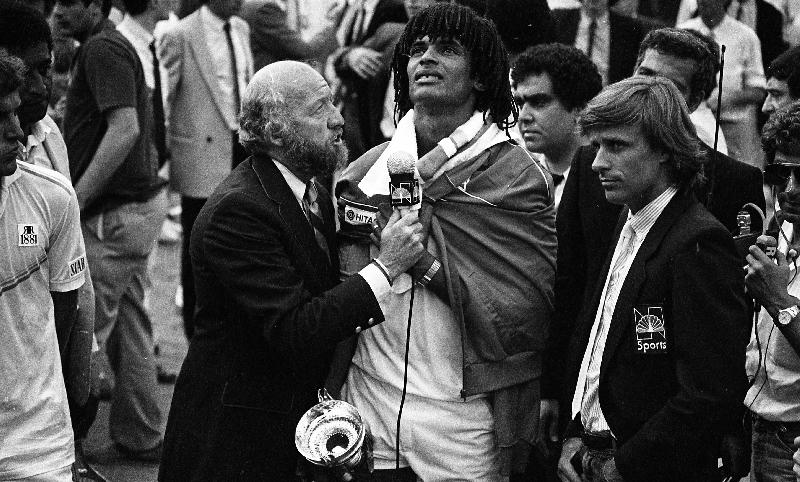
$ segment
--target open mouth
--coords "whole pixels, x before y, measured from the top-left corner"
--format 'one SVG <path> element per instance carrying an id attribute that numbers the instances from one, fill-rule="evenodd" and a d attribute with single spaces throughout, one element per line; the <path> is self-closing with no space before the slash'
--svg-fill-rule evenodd
<path id="1" fill-rule="evenodd" d="M 442 79 L 441 75 L 431 72 L 423 72 L 416 73 L 414 77 L 415 82 L 422 83 L 430 82 L 434 82 Z"/>
<path id="2" fill-rule="evenodd" d="M 337 145 L 342 143 L 343 141 L 343 133 L 340 132 L 333 136 L 332 141 L 332 143 Z"/>

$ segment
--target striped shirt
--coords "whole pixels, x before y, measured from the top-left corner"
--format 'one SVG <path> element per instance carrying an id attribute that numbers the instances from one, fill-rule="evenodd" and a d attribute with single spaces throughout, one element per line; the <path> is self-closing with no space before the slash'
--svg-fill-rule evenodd
<path id="1" fill-rule="evenodd" d="M 75 290 L 83 284 L 86 264 L 84 246 L 80 228 L 77 198 L 68 180 L 57 172 L 18 161 L 16 171 L 12 175 L 0 178 L 0 250 L 0 359 L 0 480 L 22 479 L 69 466 L 74 460 L 73 436 L 55 328 L 54 311 L 50 292 L 66 292 Z"/>

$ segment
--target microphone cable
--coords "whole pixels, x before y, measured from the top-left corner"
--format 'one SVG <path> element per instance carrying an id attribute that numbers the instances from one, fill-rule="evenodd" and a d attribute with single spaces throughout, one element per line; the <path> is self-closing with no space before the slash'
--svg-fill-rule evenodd
<path id="1" fill-rule="evenodd" d="M 399 409 L 396 426 L 396 444 L 395 448 L 396 462 L 396 470 L 400 470 L 400 435 L 401 419 L 407 391 L 409 356 L 410 346 L 411 324 L 413 309 L 415 294 L 415 284 L 412 279 L 409 309 L 407 322 L 405 352 L 404 355 L 404 364 L 403 383 L 401 399 Z"/>

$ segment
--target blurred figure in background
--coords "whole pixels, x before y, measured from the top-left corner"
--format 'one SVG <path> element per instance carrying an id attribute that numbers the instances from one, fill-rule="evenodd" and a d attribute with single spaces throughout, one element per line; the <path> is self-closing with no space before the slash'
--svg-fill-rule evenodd
<path id="1" fill-rule="evenodd" d="M 182 253 L 181 270 L 184 329 L 189 340 L 195 331 L 193 321 L 196 300 L 189 247 L 193 223 L 205 201 L 217 185 L 246 155 L 238 141 L 238 117 L 241 101 L 241 95 L 253 73 L 253 62 L 250 46 L 250 32 L 248 24 L 236 15 L 241 5 L 241 0 L 206 0 L 199 9 L 164 31 L 158 49 L 158 56 L 165 71 L 165 113 L 168 125 L 167 142 L 171 157 L 169 177 L 172 189 L 181 194 Z"/>
<path id="2" fill-rule="evenodd" d="M 105 16 L 107 1 L 58 0 L 54 14 L 61 31 L 82 43 L 72 67 L 73 76 L 68 90 L 63 134 L 69 151 L 70 169 L 80 208 L 83 232 L 96 295 L 95 332 L 102 354 L 107 355 L 116 378 L 109 420 L 111 438 L 124 457 L 152 462 L 160 458 L 162 414 L 156 399 L 156 370 L 152 322 L 144 306 L 144 288 L 148 285 L 147 260 L 156 240 L 166 208 L 166 200 L 163 191 L 164 181 L 158 177 L 158 160 L 151 150 L 152 108 L 141 62 L 133 46 Z"/>

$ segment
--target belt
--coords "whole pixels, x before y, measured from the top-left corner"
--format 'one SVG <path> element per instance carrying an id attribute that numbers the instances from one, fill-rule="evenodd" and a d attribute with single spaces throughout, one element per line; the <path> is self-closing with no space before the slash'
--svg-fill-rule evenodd
<path id="1" fill-rule="evenodd" d="M 800 421 L 788 422 L 776 421 L 768 420 L 760 416 L 753 412 L 751 412 L 751 416 L 754 423 L 757 423 L 767 431 L 774 432 L 800 431 Z"/>
<path id="2" fill-rule="evenodd" d="M 597 432 L 589 432 L 585 431 L 581 434 L 581 438 L 583 445 L 592 450 L 611 450 L 616 448 L 616 440 L 609 431 Z"/>

